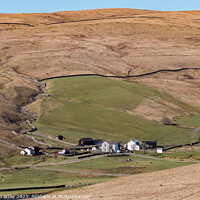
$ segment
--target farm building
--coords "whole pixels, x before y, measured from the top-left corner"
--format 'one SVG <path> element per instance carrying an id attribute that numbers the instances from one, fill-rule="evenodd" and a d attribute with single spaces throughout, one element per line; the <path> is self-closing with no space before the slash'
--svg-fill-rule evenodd
<path id="1" fill-rule="evenodd" d="M 135 139 L 134 139 L 130 141 L 129 141 L 127 145 L 127 149 L 130 151 L 137 150 L 137 151 L 141 149 L 142 147 L 141 148 L 141 143 Z"/>
<path id="2" fill-rule="evenodd" d="M 21 151 L 22 156 L 23 155 L 40 155 L 39 148 L 40 147 L 34 146 L 32 147 L 25 148 L 24 150 Z"/>
<path id="3" fill-rule="evenodd" d="M 94 145 L 94 140 L 91 138 L 81 138 L 79 141 L 79 146 L 85 146 L 90 145 Z"/>
<path id="4" fill-rule="evenodd" d="M 159 153 L 163 153 L 163 148 L 160 147 L 156 149 L 156 152 Z"/>
<path id="5" fill-rule="evenodd" d="M 157 146 L 157 142 L 155 141 L 142 141 L 142 148 L 145 149 L 155 149 Z"/>
<path id="6" fill-rule="evenodd" d="M 97 145 L 98 146 L 102 144 L 103 142 L 103 140 L 101 139 L 96 139 L 98 140 L 94 140 L 94 145 Z"/>
<path id="7" fill-rule="evenodd" d="M 103 142 L 100 148 L 102 152 L 117 152 L 119 149 L 119 143 L 117 142 L 111 141 L 113 142 Z"/>
<path id="8" fill-rule="evenodd" d="M 69 149 L 65 148 L 63 148 L 63 150 L 57 153 L 61 155 L 67 154 L 71 153 L 69 151 Z"/>
<path id="9" fill-rule="evenodd" d="M 64 140 L 66 138 L 61 135 L 59 135 L 55 137 L 57 138 L 55 139 L 60 140 Z"/>

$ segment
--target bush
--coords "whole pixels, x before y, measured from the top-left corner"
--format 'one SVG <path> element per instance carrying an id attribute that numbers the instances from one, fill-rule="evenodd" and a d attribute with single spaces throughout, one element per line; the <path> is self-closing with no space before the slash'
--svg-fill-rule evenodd
<path id="1" fill-rule="evenodd" d="M 162 123 L 166 125 L 170 125 L 171 123 L 171 119 L 165 116 L 164 116 L 161 121 Z"/>

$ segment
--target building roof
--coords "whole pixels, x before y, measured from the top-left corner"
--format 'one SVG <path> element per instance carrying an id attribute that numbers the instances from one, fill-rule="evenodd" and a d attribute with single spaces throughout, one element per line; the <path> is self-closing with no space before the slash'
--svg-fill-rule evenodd
<path id="1" fill-rule="evenodd" d="M 119 143 L 120 142 L 112 141 L 104 141 L 107 143 L 112 145 L 113 144 Z M 103 143 L 104 143 L 104 142 L 103 141 Z"/>
<path id="2" fill-rule="evenodd" d="M 86 141 L 95 141 L 91 138 L 82 138 L 79 140 Z"/>
<path id="3" fill-rule="evenodd" d="M 131 140 L 136 143 L 140 143 L 139 144 L 141 143 L 137 140 L 135 139 Z"/>
<path id="4" fill-rule="evenodd" d="M 63 136 L 62 135 L 58 135 L 55 137 L 62 137 L 63 139 Z"/>

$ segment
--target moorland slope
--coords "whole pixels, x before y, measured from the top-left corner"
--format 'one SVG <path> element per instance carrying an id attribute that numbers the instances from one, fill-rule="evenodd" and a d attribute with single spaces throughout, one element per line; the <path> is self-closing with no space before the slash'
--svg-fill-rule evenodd
<path id="1" fill-rule="evenodd" d="M 200 24 L 200 11 L 170 12 L 163 12 L 128 9 L 101 9 L 99 10 L 93 10 L 70 12 L 61 12 L 41 14 L 0 14 L 0 103 L 1 112 L 0 115 L 0 127 L 1 133 L 0 137 L 7 141 L 11 138 L 15 144 L 15 138 L 11 131 L 22 132 L 28 129 L 27 124 L 25 120 L 31 117 L 22 108 L 42 91 L 42 84 L 37 82 L 38 80 L 51 77 L 67 75 L 92 73 L 106 75 L 116 75 L 120 76 L 131 75 L 137 75 L 146 73 L 150 74 L 136 78 L 127 78 L 131 82 L 137 82 L 146 86 L 150 86 L 164 93 L 166 93 L 182 103 L 187 104 L 191 109 L 182 110 L 178 104 L 177 112 L 173 113 L 169 118 L 194 117 L 195 121 L 192 126 L 199 126 L 198 115 L 200 106 L 199 81 L 199 48 L 200 36 L 199 32 Z M 135 113 L 147 119 L 159 121 L 166 113 L 169 107 L 173 108 L 175 105 L 171 105 L 170 102 L 156 97 L 143 99 L 136 109 Z M 151 73 L 162 69 L 168 69 L 173 70 L 182 69 L 184 70 L 178 71 Z M 181 122 L 184 126 L 187 120 L 183 118 Z M 0 145 L 8 145 L 5 143 Z M 17 136 L 24 138 L 24 136 Z"/>

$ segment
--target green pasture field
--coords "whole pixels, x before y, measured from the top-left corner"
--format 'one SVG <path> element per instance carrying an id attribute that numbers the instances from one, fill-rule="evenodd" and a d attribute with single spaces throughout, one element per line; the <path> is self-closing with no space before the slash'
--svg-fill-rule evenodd
<path id="1" fill-rule="evenodd" d="M 200 151 L 191 150 L 179 151 L 173 150 L 175 151 L 171 151 L 164 153 L 161 154 L 146 152 L 144 155 L 154 156 L 160 158 L 174 159 L 176 161 L 180 160 L 180 161 L 182 160 L 194 162 L 197 161 L 199 162 L 200 160 Z M 141 151 L 140 154 L 143 154 Z M 194 149 L 196 149 L 195 147 Z"/>
<path id="2" fill-rule="evenodd" d="M 70 170 L 77 171 L 95 172 L 100 173 L 124 174 L 134 174 L 150 172 L 168 169 L 189 165 L 195 163 L 193 162 L 186 162 L 170 161 L 163 159 L 157 159 L 146 157 L 142 157 L 133 155 L 131 156 L 107 156 L 91 160 L 81 161 L 81 162 L 63 165 L 57 166 L 51 166 L 51 168 L 56 169 Z M 128 159 L 131 159 L 131 161 L 127 162 Z"/>
<path id="3" fill-rule="evenodd" d="M 31 165 L 42 164 L 53 163 L 60 162 L 68 160 L 71 160 L 68 158 L 58 157 L 46 155 L 36 156 L 29 156 L 17 155 L 10 157 L 1 159 L 1 167 L 14 167 Z M 54 150 L 57 151 L 59 150 Z"/>
<path id="4" fill-rule="evenodd" d="M 126 143 L 132 138 L 136 138 L 141 141 L 144 140 L 156 140 L 158 145 L 187 143 L 195 140 L 191 136 L 191 130 L 184 129 L 163 125 L 154 121 L 148 120 L 136 115 L 128 113 L 128 111 L 133 111 L 144 98 L 157 96 L 174 104 L 187 111 L 194 111 L 195 109 L 179 101 L 164 93 L 162 93 L 152 88 L 141 85 L 136 83 L 132 83 L 119 80 L 115 80 L 99 77 L 74 77 L 72 78 L 63 78 L 46 81 L 47 85 L 47 93 L 51 95 L 50 97 L 45 97 L 40 105 L 42 109 L 42 115 L 40 115 L 34 123 L 40 133 L 53 136 L 54 137 L 59 134 L 64 135 L 67 141 L 77 144 L 80 138 L 87 137 L 91 137 L 95 139 L 113 140 Z"/>
<path id="5" fill-rule="evenodd" d="M 56 98 L 56 97 L 60 97 L 74 100 L 78 100 L 83 103 L 94 104 L 102 105 L 108 108 L 117 108 L 123 110 L 123 109 L 131 111 L 138 106 L 140 102 L 144 99 L 148 97 L 154 97 L 156 96 L 169 102 L 174 104 L 183 109 L 189 111 L 196 111 L 196 109 L 180 101 L 165 93 L 159 91 L 151 87 L 146 86 L 136 83 L 106 78 L 95 76 L 97 77 L 73 77 L 65 78 L 53 79 L 46 81 L 47 87 L 47 93 L 51 95 Z"/>
<path id="6" fill-rule="evenodd" d="M 200 127 L 200 113 L 195 113 L 189 116 L 184 117 L 176 121 L 177 123 L 184 126 L 193 127 Z M 200 130 L 199 130 L 195 132 L 198 132 L 199 138 L 200 136 Z"/>
<path id="7" fill-rule="evenodd" d="M 0 172 L 0 189 L 14 188 L 27 187 L 36 187 L 53 186 L 65 184 L 67 186 L 82 187 L 80 186 L 94 184 L 101 182 L 107 181 L 113 179 L 113 177 L 88 176 L 84 176 L 76 174 L 67 173 L 59 172 L 34 169 L 20 169 L 22 170 L 17 169 L 19 170 L 14 170 L 4 171 Z M 34 190 L 24 190 L 18 191 L 0 192 L 0 195 L 17 194 L 23 194 L 44 193 L 49 192 L 54 190 L 56 189 L 36 189 Z"/>

